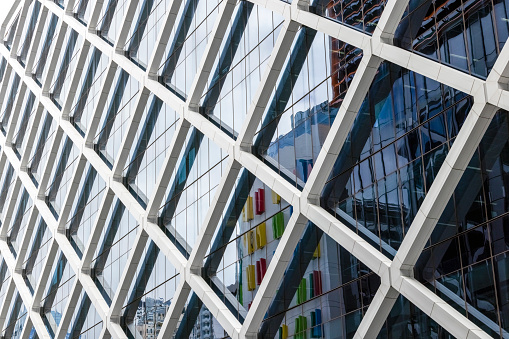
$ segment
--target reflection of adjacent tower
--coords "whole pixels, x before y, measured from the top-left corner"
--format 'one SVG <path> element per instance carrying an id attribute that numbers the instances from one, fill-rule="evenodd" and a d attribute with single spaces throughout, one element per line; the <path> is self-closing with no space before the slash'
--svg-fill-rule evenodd
<path id="1" fill-rule="evenodd" d="M 334 38 L 329 38 L 331 54 L 330 61 L 331 59 L 331 75 L 332 91 L 333 97 L 330 101 L 329 105 L 332 107 L 339 108 L 343 100 L 349 85 L 352 80 L 362 57 L 362 53 L 354 47 Z"/>
<path id="2" fill-rule="evenodd" d="M 199 318 L 199 324 L 196 324 L 195 339 L 213 339 L 214 337 L 213 321 L 212 316 L 210 312 L 206 307 L 202 307 L 200 311 Z"/>

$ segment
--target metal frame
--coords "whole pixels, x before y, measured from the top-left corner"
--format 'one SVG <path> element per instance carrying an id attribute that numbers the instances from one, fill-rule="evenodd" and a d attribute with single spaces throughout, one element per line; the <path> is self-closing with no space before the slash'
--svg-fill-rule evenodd
<path id="1" fill-rule="evenodd" d="M 61 322 L 67 327 L 82 289 L 86 292 L 103 321 L 102 338 L 127 338 L 119 325 L 120 311 L 129 288 L 129 276 L 133 275 L 147 241 L 152 240 L 180 274 L 180 282 L 161 331 L 164 338 L 174 333 L 183 307 L 191 291 L 197 295 L 232 338 L 255 338 L 267 310 L 308 221 L 312 222 L 381 277 L 381 284 L 356 333 L 355 338 L 375 338 L 400 293 L 454 336 L 464 338 L 489 338 L 485 332 L 413 278 L 413 267 L 498 107 L 509 111 L 509 44 L 505 45 L 492 71 L 485 81 L 392 45 L 391 40 L 409 0 L 388 0 L 373 36 L 368 35 L 308 11 L 309 2 L 294 0 L 291 5 L 278 0 L 248 0 L 253 3 L 281 14 L 285 20 L 240 133 L 236 141 L 198 112 L 199 100 L 234 12 L 236 0 L 226 0 L 221 3 L 219 13 L 186 102 L 157 81 L 156 74 L 179 8 L 183 1 L 171 0 L 147 69 L 142 70 L 126 57 L 123 48 L 139 0 L 129 0 L 118 42 L 112 46 L 99 37 L 95 30 L 103 0 L 91 1 L 92 13 L 88 30 L 72 14 L 73 0 L 63 9 L 50 0 L 39 0 L 43 6 L 34 41 L 39 39 L 45 19 L 52 13 L 61 18 L 50 53 L 49 70 L 40 87 L 29 75 L 37 49 L 31 46 L 26 71 L 16 59 L 16 55 L 1 44 L 0 54 L 9 61 L 4 79 L 14 72 L 22 78 L 23 90 L 29 90 L 36 96 L 38 121 L 44 107 L 57 123 L 57 129 L 41 183 L 37 188 L 27 173 L 27 155 L 20 160 L 11 148 L 12 137 L 16 123 L 12 121 L 5 136 L 0 134 L 1 156 L 14 167 L 17 177 L 13 194 L 20 194 L 22 184 L 34 201 L 27 230 L 20 241 L 21 253 L 25 253 L 39 214 L 43 218 L 52 234 L 51 248 L 33 297 L 23 280 L 20 259 L 16 260 L 9 250 L 5 237 L 7 222 L 11 215 L 15 199 L 7 206 L 0 244 L 0 251 L 13 278 L 9 281 L 9 292 L 0 308 L 0 320 L 4 320 L 15 285 L 30 314 L 22 336 L 27 338 L 32 324 L 41 338 L 49 338 L 39 311 L 43 290 L 58 249 L 63 252 L 77 277 Z M 319 206 L 319 196 L 378 68 L 384 59 L 473 96 L 474 104 L 393 261 L 388 258 Z M 252 139 L 300 26 L 306 26 L 362 49 L 363 58 L 303 191 L 298 190 L 251 153 Z M 243 166 L 293 206 L 293 213 L 250 310 L 242 325 L 200 275 L 203 260 L 232 188 Z M 194 127 L 228 153 L 229 163 L 201 228 L 197 243 L 187 259 L 156 224 L 157 209 L 162 201 L 190 127 Z M 145 210 L 121 182 L 121 172 L 129 160 L 128 155 L 149 94 L 153 93 L 174 109 L 180 117 L 173 140 L 156 182 L 156 187 Z M 113 195 L 117 196 L 139 223 L 140 228 L 123 273 L 121 284 L 109 308 L 89 274 L 92 257 L 113 201 Z M 97 130 L 100 117 L 117 65 L 141 84 L 136 107 L 113 168 L 109 168 L 93 149 L 92 141 Z M 76 196 L 85 161 L 89 162 L 106 183 L 106 188 L 87 248 L 81 261 L 63 233 L 72 202 L 71 198 Z M 83 137 L 69 121 L 69 112 L 90 46 L 95 47 L 110 59 L 101 92 L 95 107 L 90 130 Z M 58 146 L 62 136 L 67 136 L 79 150 L 79 162 L 75 167 L 64 210 L 57 221 L 44 200 L 49 173 L 55 164 Z M 67 27 L 71 28 L 84 38 L 76 71 L 72 76 L 70 93 L 61 109 L 51 101 L 48 91 Z M 0 29 L 4 33 L 12 15 L 21 7 L 23 19 L 18 21 L 18 31 L 22 27 L 30 0 L 13 6 Z M 39 121 L 28 131 L 30 149 Z M 67 329 L 60 327 L 56 337 L 64 337 Z M 7 84 L 4 80 L 1 93 L 5 93 Z M 19 31 L 14 46 L 19 42 Z"/>

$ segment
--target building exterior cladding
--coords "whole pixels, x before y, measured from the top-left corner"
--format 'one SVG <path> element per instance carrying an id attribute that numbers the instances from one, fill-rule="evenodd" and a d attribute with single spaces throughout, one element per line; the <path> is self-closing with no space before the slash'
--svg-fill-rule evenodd
<path id="1" fill-rule="evenodd" d="M 2 338 L 470 338 L 509 337 L 509 206 L 509 45 L 509 1 L 501 0 L 292 0 L 22 0 L 15 3 L 0 27 L 0 223 L 0 328 Z"/>

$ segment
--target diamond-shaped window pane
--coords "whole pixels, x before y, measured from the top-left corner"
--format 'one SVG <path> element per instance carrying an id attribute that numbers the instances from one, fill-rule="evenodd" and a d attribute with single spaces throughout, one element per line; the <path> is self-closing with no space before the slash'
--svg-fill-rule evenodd
<path id="1" fill-rule="evenodd" d="M 34 0 L 28 8 L 27 15 L 21 36 L 20 47 L 18 47 L 17 59 L 24 67 L 32 41 L 36 28 L 39 22 L 39 15 L 41 7 L 41 3 L 37 0 Z"/>
<path id="2" fill-rule="evenodd" d="M 77 0 L 79 1 L 75 1 L 75 4 L 73 9 L 73 13 L 74 17 L 84 24 L 87 25 L 90 19 L 90 17 L 93 7 L 94 2 L 92 2 L 92 4 L 90 0 Z"/>
<path id="3" fill-rule="evenodd" d="M 215 190 L 219 183 L 226 164 L 227 153 L 216 145 L 195 128 L 189 130 L 186 142 L 182 150 L 165 194 L 166 201 L 159 211 L 158 224 L 164 228 L 166 234 L 186 258 L 189 256 L 195 243 L 198 238 L 199 230 L 213 198 Z"/>
<path id="4" fill-rule="evenodd" d="M 82 291 L 78 300 L 75 306 L 71 321 L 67 329 L 67 333 L 66 338 L 99 338 L 103 325 L 102 320 L 96 310 L 90 299 L 86 293 Z"/>
<path id="5" fill-rule="evenodd" d="M 8 269 L 7 264 L 4 259 L 0 256 L 0 263 L 1 261 L 0 268 L 0 303 L 3 304 L 3 303 L 6 299 L 6 295 L 10 281 L 11 275 L 10 271 Z"/>
<path id="6" fill-rule="evenodd" d="M 43 174 L 43 170 L 46 166 L 53 141 L 56 134 L 57 124 L 50 114 L 45 110 L 43 117 L 39 124 L 34 145 L 32 145 L 32 149 L 29 158 L 27 172 L 36 186 L 38 186 Z"/>
<path id="7" fill-rule="evenodd" d="M 394 305 L 377 339 L 400 338 L 435 338 L 454 339 L 454 337 L 445 330 L 418 308 L 412 304 L 405 298 L 403 296 L 399 296 Z"/>
<path id="8" fill-rule="evenodd" d="M 95 106 L 99 98 L 101 92 L 103 81 L 106 76 L 109 63 L 109 58 L 98 49 L 94 47 L 89 49 L 85 63 L 85 68 L 83 69 L 79 83 L 81 88 L 77 91 L 72 104 L 70 112 L 70 120 L 83 136 L 89 128 L 94 112 Z"/>
<path id="9" fill-rule="evenodd" d="M 175 293 L 180 277 L 176 269 L 169 263 L 164 255 L 155 244 L 154 242 L 150 241 L 146 244 L 144 252 L 138 266 L 136 275 L 132 278 L 132 282 L 126 299 L 123 304 L 121 325 L 128 337 L 140 338 L 144 338 L 146 334 L 145 329 L 149 326 L 154 329 L 154 338 L 158 334 Z"/>
<path id="10" fill-rule="evenodd" d="M 57 220 L 65 201 L 66 196 L 71 184 L 75 166 L 76 166 L 79 160 L 79 150 L 73 143 L 69 137 L 62 136 L 59 148 L 51 174 L 52 181 L 45 191 L 47 205 Z"/>
<path id="11" fill-rule="evenodd" d="M 158 175 L 170 146 L 176 129 L 179 118 L 177 112 L 164 103 L 161 99 L 154 95 L 150 95 L 138 128 L 137 134 L 129 155 L 129 161 L 123 171 L 124 183 L 129 190 L 137 199 L 143 207 L 146 207 L 153 193 Z"/>
<path id="12" fill-rule="evenodd" d="M 257 89 L 278 36 L 282 29 L 284 18 L 262 7 L 254 5 L 248 2 L 239 2 L 236 8 L 220 50 L 208 80 L 208 84 L 200 102 L 200 112 L 232 137 L 236 138 L 241 129 Z"/>
<path id="13" fill-rule="evenodd" d="M 27 131 L 30 131 L 35 117 L 35 114 L 38 108 L 36 96 L 30 91 L 27 91 L 25 96 L 21 118 L 18 118 L 17 125 L 15 129 L 16 133 L 14 135 L 12 139 L 12 145 L 13 149 L 20 160 L 23 153 L 27 143 L 28 139 Z"/>
<path id="14" fill-rule="evenodd" d="M 72 213 L 66 224 L 67 234 L 72 245 L 80 258 L 81 258 L 85 250 L 85 247 L 88 243 L 89 237 L 92 232 L 92 228 L 96 220 L 96 216 L 100 206 L 106 185 L 103 179 L 99 176 L 97 172 L 92 166 L 88 165 L 81 178 L 77 193 L 71 209 Z"/>
<path id="15" fill-rule="evenodd" d="M 111 207 L 104 227 L 101 233 L 99 242 L 91 264 L 93 271 L 92 277 L 95 283 L 106 302 L 109 306 L 117 290 L 130 252 L 135 242 L 136 235 L 139 230 L 138 224 L 132 215 L 118 199 L 115 199 Z"/>
<path id="16" fill-rule="evenodd" d="M 288 181 L 301 189 L 307 180 L 352 79 L 362 58 L 362 51 L 335 39 L 306 27 L 302 27 L 298 33 L 284 67 L 277 82 L 274 92 L 264 115 L 261 126 L 253 141 L 254 148 L 259 157 Z"/>
<path id="17" fill-rule="evenodd" d="M 292 213 L 292 207 L 262 182 L 246 170 L 242 170 L 237 179 L 237 183 L 231 193 L 226 206 L 223 212 L 223 216 L 217 227 L 203 264 L 204 277 L 210 286 L 223 301 L 234 315 L 242 322 L 246 316 L 276 249 Z"/>
<path id="18" fill-rule="evenodd" d="M 184 101 L 188 94 L 213 27 L 219 11 L 219 4 L 217 0 L 188 0 L 184 1 L 175 20 L 175 26 L 169 40 L 164 54 L 165 58 L 160 66 L 158 73 L 160 82 L 168 88 Z"/>
<path id="19" fill-rule="evenodd" d="M 322 205 L 346 225 L 355 230 L 364 238 L 390 257 L 394 256 L 400 244 L 445 158 L 454 139 L 463 123 L 471 105 L 472 99 L 464 94 L 430 79 L 384 61 L 381 65 L 334 166 L 329 180 L 322 193 Z"/>
<path id="20" fill-rule="evenodd" d="M 25 320 L 27 319 L 28 315 L 27 309 L 22 300 L 20 294 L 15 291 L 14 293 L 15 297 L 10 309 L 9 310 L 9 316 L 6 321 L 4 325 L 4 329 L 2 334 L 5 338 L 9 338 L 16 339 L 21 338 L 21 333 L 25 324 Z"/>
<path id="21" fill-rule="evenodd" d="M 47 74 L 49 68 L 45 67 L 49 58 L 49 54 L 53 41 L 57 35 L 57 26 L 59 19 L 57 15 L 51 13 L 51 16 L 46 18 L 45 26 L 43 30 L 42 37 L 41 41 L 37 42 L 38 45 L 36 54 L 37 56 L 32 71 L 32 78 L 41 86 L 43 80 Z"/>
<path id="22" fill-rule="evenodd" d="M 493 3 L 489 1 L 479 0 L 464 2 L 457 0 L 412 0 L 409 4 L 394 36 L 395 45 L 423 55 L 471 74 L 485 78 L 493 66 L 509 34 L 509 27 L 506 21 L 507 15 L 506 2 L 501 1 Z"/>
<path id="23" fill-rule="evenodd" d="M 263 337 L 272 337 L 286 334 L 296 337 L 351 338 L 355 333 L 380 284 L 380 278 L 358 260 L 312 223 L 308 223 L 303 235 L 287 268 L 283 280 L 280 284 L 259 330 L 259 335 Z"/>
<path id="24" fill-rule="evenodd" d="M 228 338 L 229 336 L 211 312 L 207 308 L 195 293 L 193 292 L 189 297 L 182 312 L 183 316 L 179 320 L 177 327 L 174 333 L 174 338 Z"/>
<path id="25" fill-rule="evenodd" d="M 19 10 L 15 16 L 15 18 L 7 29 L 5 34 L 3 40 L 4 45 L 10 50 L 10 49 L 12 45 L 17 28 L 21 10 Z M 6 19 L 9 20 L 9 18 Z"/>
<path id="26" fill-rule="evenodd" d="M 139 81 L 137 81 L 121 68 L 117 68 L 113 84 L 110 88 L 106 106 L 104 106 L 101 118 L 100 128 L 94 140 L 94 147 L 98 153 L 108 166 L 112 167 L 128 126 L 129 117 L 135 110 L 137 95 L 140 89 Z"/>
<path id="27" fill-rule="evenodd" d="M 18 74 L 14 72 L 11 72 L 11 76 L 9 80 L 8 95 L 3 101 L 0 117 L 0 129 L 3 134 L 6 135 L 8 124 L 12 115 L 15 101 L 18 93 L 21 87 L 20 82 L 20 78 Z"/>
<path id="28" fill-rule="evenodd" d="M 508 246 L 504 240 L 507 227 L 509 223 L 505 183 L 509 177 L 507 162 L 509 151 L 509 113 L 501 110 L 495 116 L 482 139 L 460 181 L 440 218 L 424 251 L 420 256 L 415 268 L 415 277 L 427 285 L 444 300 L 492 336 L 497 336 L 509 330 L 509 319 L 506 315 L 508 306 L 505 301 L 507 277 L 505 273 L 509 264 L 506 258 Z"/>
<path id="29" fill-rule="evenodd" d="M 51 242 L 51 233 L 43 219 L 39 216 L 35 225 L 36 225 L 30 239 L 30 244 L 25 256 L 23 263 L 23 268 L 22 275 L 31 293 L 33 294 L 40 280 L 40 276 L 42 272 L 44 264 L 47 258 L 47 254 L 49 253 Z"/>
<path id="30" fill-rule="evenodd" d="M 128 0 L 110 0 L 108 1 L 104 1 L 101 5 L 101 10 L 98 21 L 97 26 L 98 29 L 97 34 L 108 43 L 113 46 L 122 27 L 123 19 L 127 10 L 129 2 Z"/>
<path id="31" fill-rule="evenodd" d="M 159 31 L 164 22 L 164 18 L 168 9 L 170 0 L 148 0 L 146 1 L 139 1 L 128 36 L 130 37 L 126 42 L 124 47 L 125 53 L 131 60 L 141 68 L 145 70 L 152 54 L 157 45 L 157 39 Z"/>
<path id="32" fill-rule="evenodd" d="M 17 199 L 13 217 L 11 217 L 11 221 L 10 226 L 8 230 L 8 244 L 15 258 L 17 254 L 19 252 L 19 248 L 20 242 L 24 235 L 26 231 L 28 225 L 30 213 L 32 209 L 33 202 L 25 188 L 22 188 L 22 192 L 19 194 Z"/>
<path id="33" fill-rule="evenodd" d="M 71 290 L 76 277 L 70 266 L 67 259 L 60 250 L 53 263 L 52 270 L 52 278 L 47 282 L 45 290 L 45 296 L 41 301 L 42 308 L 41 315 L 43 321 L 50 336 L 53 338 L 61 321 L 63 313 L 65 309 L 69 295 L 71 295 Z"/>
<path id="34" fill-rule="evenodd" d="M 51 81 L 50 92 L 50 98 L 55 103 L 58 108 L 62 109 L 64 102 L 68 97 L 72 76 L 78 65 L 77 65 L 82 46 L 83 46 L 83 37 L 74 30 L 69 28 L 64 39 L 65 47 L 63 47 L 61 53 L 58 57 L 59 62 Z"/>
<path id="35" fill-rule="evenodd" d="M 14 183 L 17 177 L 15 173 L 14 169 L 11 164 L 7 162 L 4 168 L 4 173 L 5 173 L 2 177 L 0 196 L 0 211 L 3 218 L 6 214 L 7 208 L 8 203 L 12 196 L 14 187 Z"/>

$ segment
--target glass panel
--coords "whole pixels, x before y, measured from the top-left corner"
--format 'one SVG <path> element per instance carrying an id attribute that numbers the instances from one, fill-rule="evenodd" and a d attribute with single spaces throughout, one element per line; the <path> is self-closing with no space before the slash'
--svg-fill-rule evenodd
<path id="1" fill-rule="evenodd" d="M 408 6 L 404 16 L 399 25 L 394 38 L 394 43 L 398 46 L 418 53 L 476 76 L 486 78 L 503 46 L 502 39 L 497 41 L 495 31 L 503 36 L 507 36 L 509 31 L 506 20 L 505 5 L 498 3 L 494 7 L 492 1 L 480 0 L 470 0 L 466 1 L 454 0 L 442 0 L 438 1 L 426 0 L 412 0 Z"/>
<path id="2" fill-rule="evenodd" d="M 4 259 L 0 256 L 0 262 L 1 260 L 0 269 L 0 304 L 3 304 L 4 300 L 5 300 L 7 291 L 11 276 L 10 272 L 7 267 L 7 264 Z"/>
<path id="3" fill-rule="evenodd" d="M 8 48 L 6 49 L 10 50 L 13 42 L 15 33 L 17 29 L 20 14 L 21 10 L 14 16 L 15 18 L 9 27 L 8 27 L 4 36 L 4 45 Z"/>
<path id="4" fill-rule="evenodd" d="M 80 258 L 81 258 L 84 252 L 94 225 L 96 220 L 96 215 L 99 211 L 102 198 L 106 185 L 100 176 L 97 175 L 97 171 L 92 166 L 88 165 L 86 171 L 86 175 L 82 175 L 78 190 L 71 209 L 73 212 L 66 224 L 67 234 L 72 245 Z"/>
<path id="5" fill-rule="evenodd" d="M 27 171 L 35 185 L 38 186 L 39 180 L 42 180 L 42 171 L 45 167 L 48 159 L 50 150 L 56 130 L 56 124 L 50 114 L 45 109 L 44 118 L 38 126 L 37 135 L 37 141 L 36 146 L 32 148 L 27 167 Z"/>
<path id="6" fill-rule="evenodd" d="M 194 292 L 189 297 L 182 313 L 183 315 L 179 320 L 176 330 L 173 335 L 174 338 L 229 338 L 228 335 L 213 315 L 201 301 Z"/>
<path id="7" fill-rule="evenodd" d="M 429 338 L 454 339 L 454 337 L 441 327 L 432 319 L 402 296 L 399 296 L 394 305 L 377 339 L 402 338 L 407 339 L 416 338 Z"/>
<path id="8" fill-rule="evenodd" d="M 370 34 L 373 33 L 376 27 L 386 3 L 386 0 L 353 0 L 341 1 L 335 0 L 331 1 L 321 0 L 313 0 L 311 3 L 312 7 L 315 7 L 316 14 L 341 22 L 352 27 Z"/>
<path id="9" fill-rule="evenodd" d="M 129 157 L 130 161 L 123 171 L 124 182 L 129 191 L 135 196 L 143 207 L 146 207 L 151 196 L 160 170 L 165 158 L 173 137 L 178 120 L 177 113 L 156 96 L 150 95 L 147 106 L 145 108 L 142 119 L 135 138 L 136 142 L 131 149 Z"/>
<path id="10" fill-rule="evenodd" d="M 86 25 L 88 24 L 93 6 L 89 4 L 90 0 L 80 0 L 75 2 L 75 5 L 73 10 L 73 14 L 76 19 Z"/>
<path id="11" fill-rule="evenodd" d="M 131 26 L 129 34 L 129 38 L 124 47 L 127 56 L 136 64 L 141 68 L 145 70 L 147 66 L 152 53 L 156 47 L 157 42 L 158 32 L 163 22 L 164 16 L 168 8 L 169 0 L 145 0 L 139 3 L 135 17 L 136 19 Z"/>
<path id="12" fill-rule="evenodd" d="M 495 116 L 482 139 L 460 181 L 439 220 L 425 249 L 421 255 L 415 268 L 416 277 L 447 302 L 493 337 L 505 337 L 509 328 L 508 320 L 506 316 L 506 280 L 507 234 L 508 216 L 506 186 L 508 175 L 507 162 L 509 151 L 509 113 L 501 110 Z"/>
<path id="13" fill-rule="evenodd" d="M 5 72 L 7 68 L 7 61 L 4 57 L 0 57 L 0 81 L 2 81 L 4 77 Z"/>
<path id="14" fill-rule="evenodd" d="M 44 37 L 43 44 L 39 43 L 36 54 L 37 58 L 34 66 L 32 70 L 32 78 L 41 86 L 43 80 L 47 74 L 46 63 L 48 59 L 49 51 L 51 47 L 53 40 L 57 36 L 56 32 L 56 28 L 58 23 L 58 17 L 53 13 L 46 21 L 45 26 L 43 30 L 42 37 Z"/>
<path id="15" fill-rule="evenodd" d="M 102 6 L 101 13 L 98 22 L 97 27 L 99 27 L 97 34 L 107 42 L 113 46 L 120 31 L 122 23 L 127 8 L 128 0 L 110 0 L 106 5 L 106 1 Z"/>
<path id="16" fill-rule="evenodd" d="M 22 187 L 22 193 L 18 195 L 16 202 L 16 211 L 14 216 L 11 220 L 10 229 L 9 227 L 8 232 L 7 243 L 9 247 L 15 258 L 16 258 L 19 250 L 19 246 L 22 239 L 25 233 L 29 220 L 30 213 L 32 208 L 33 204 L 32 200 L 24 187 Z"/>
<path id="17" fill-rule="evenodd" d="M 10 78 L 9 83 L 10 85 L 8 89 L 8 95 L 3 101 L 1 114 L 0 119 L 0 128 L 5 137 L 8 125 L 12 112 L 15 101 L 20 88 L 20 78 L 18 74 L 13 71 Z"/>
<path id="18" fill-rule="evenodd" d="M 50 177 L 52 180 L 45 193 L 46 197 L 46 201 L 56 220 L 58 218 L 69 188 L 73 174 L 74 168 L 78 160 L 79 152 L 78 148 L 74 146 L 69 137 L 64 136 L 60 143 L 59 150 L 55 159 L 59 159 L 54 165 Z"/>
<path id="19" fill-rule="evenodd" d="M 102 245 L 97 247 L 91 264 L 92 270 L 91 276 L 106 302 L 110 305 L 118 286 L 126 264 L 130 251 L 133 247 L 138 229 L 138 223 L 121 202 L 116 198 L 114 201 L 107 218 L 98 243 Z"/>
<path id="20" fill-rule="evenodd" d="M 260 128 L 253 141 L 255 150 L 260 158 L 288 181 L 302 189 L 307 180 L 348 88 L 362 57 L 362 51 L 333 38 L 308 28 L 302 28 L 298 33 L 283 71 L 280 75 L 271 101 L 266 111 Z"/>
<path id="21" fill-rule="evenodd" d="M 70 113 L 70 121 L 83 136 L 84 136 L 90 124 L 99 95 L 102 88 L 102 82 L 106 76 L 109 63 L 109 58 L 102 54 L 97 48 L 94 47 L 89 50 L 85 64 L 87 66 L 82 73 L 79 83 L 82 86 L 78 96 L 75 96 Z"/>
<path id="22" fill-rule="evenodd" d="M 104 106 L 101 121 L 102 128 L 98 133 L 94 139 L 95 149 L 108 166 L 112 167 L 119 150 L 125 132 L 128 127 L 126 123 L 129 119 L 131 112 L 134 112 L 136 103 L 135 97 L 139 90 L 139 83 L 126 72 L 118 67 L 114 81 L 115 85 L 110 92 L 107 100 L 108 104 Z"/>
<path id="23" fill-rule="evenodd" d="M 192 84 L 198 65 L 204 52 L 208 39 L 219 11 L 219 0 L 185 0 L 183 5 L 180 10 L 175 21 L 176 25 L 171 35 L 165 52 L 166 58 L 162 63 L 159 69 L 160 82 L 165 85 L 184 101 Z"/>
<path id="24" fill-rule="evenodd" d="M 264 337 L 282 335 L 287 334 L 296 338 L 308 337 L 327 338 L 352 338 L 360 323 L 380 284 L 380 278 L 339 245 L 312 223 L 308 223 L 303 235 L 287 268 L 285 275 L 271 304 L 260 329 L 258 334 Z"/>
<path id="25" fill-rule="evenodd" d="M 25 135 L 27 130 L 30 130 L 37 110 L 36 100 L 36 96 L 29 90 L 27 90 L 23 101 L 24 105 L 23 111 L 21 120 L 18 117 L 17 125 L 15 129 L 16 132 L 12 138 L 12 147 L 19 160 L 20 159 L 27 142 L 29 136 Z"/>
<path id="26" fill-rule="evenodd" d="M 42 319 L 51 338 L 54 338 L 59 325 L 71 291 L 75 277 L 74 273 L 68 264 L 67 259 L 60 250 L 53 264 L 52 271 L 53 273 L 52 278 L 47 282 L 45 290 L 46 292 L 45 296 L 41 301 L 42 308 L 41 312 Z"/>
<path id="27" fill-rule="evenodd" d="M 242 170 L 237 179 L 237 183 L 232 191 L 213 240 L 204 261 L 204 272 L 206 281 L 237 318 L 242 322 L 257 292 L 292 213 L 292 207 L 247 170 Z"/>
<path id="28" fill-rule="evenodd" d="M 177 286 L 179 281 L 179 276 L 177 270 L 167 261 L 165 256 L 153 242 L 149 241 L 146 246 L 138 267 L 136 275 L 134 276 L 122 310 L 121 325 L 126 334 L 129 338 L 154 338 L 158 335 L 169 307 L 172 301 Z"/>
<path id="29" fill-rule="evenodd" d="M 38 24 L 40 10 L 41 6 L 40 2 L 37 0 L 32 2 L 28 9 L 27 16 L 21 37 L 21 47 L 18 48 L 17 56 L 17 60 L 24 66 L 27 58 L 28 52 L 32 42 L 32 38 L 34 34 L 36 28 Z"/>
<path id="30" fill-rule="evenodd" d="M 82 291 L 79 298 L 70 323 L 67 329 L 67 333 L 66 338 L 100 338 L 100 334 L 102 329 L 102 321 L 100 317 L 87 294 L 83 291 Z"/>
<path id="31" fill-rule="evenodd" d="M 215 193 L 215 189 L 219 184 L 226 162 L 227 154 L 200 132 L 193 128 L 188 133 L 187 139 L 179 157 L 176 168 L 170 180 L 170 184 L 166 191 L 166 201 L 159 211 L 159 225 L 164 228 L 166 234 L 169 238 L 179 249 L 184 256 L 188 257 L 190 252 L 198 237 L 199 230 Z"/>
<path id="32" fill-rule="evenodd" d="M 414 218 L 469 110 L 472 100 L 463 93 L 395 65 L 385 62 L 381 65 L 334 166 L 329 181 L 322 192 L 322 206 L 389 257 L 393 257 Z"/>
<path id="33" fill-rule="evenodd" d="M 11 197 L 14 185 L 16 178 L 14 169 L 11 164 L 7 162 L 5 166 L 4 165 L 4 170 L 2 176 L 0 196 L 0 210 L 3 218 L 3 213 L 5 213 L 7 209 L 6 206 L 6 202 L 9 202 Z"/>
<path id="34" fill-rule="evenodd" d="M 10 314 L 8 320 L 5 324 L 5 327 L 2 335 L 4 338 L 17 339 L 21 339 L 21 333 L 23 329 L 28 313 L 26 308 L 19 294 L 16 289 L 15 293 L 16 297 L 12 299 L 15 300 L 10 309 Z"/>
<path id="35" fill-rule="evenodd" d="M 62 50 L 62 54 L 59 56 L 59 62 L 58 71 L 55 71 L 50 89 L 50 97 L 55 104 L 61 109 L 64 103 L 64 101 L 68 96 L 70 83 L 75 69 L 76 69 L 79 56 L 83 42 L 83 37 L 74 30 L 69 28 L 64 39 L 67 43 L 65 49 Z"/>
<path id="36" fill-rule="evenodd" d="M 235 138 L 240 130 L 261 78 L 282 26 L 283 18 L 273 12 L 246 2 L 238 2 L 234 17 L 230 23 L 230 29 L 221 49 L 221 53 L 215 62 L 213 70 L 209 77 L 207 89 L 201 98 L 200 107 L 201 112 L 220 128 L 231 136 Z"/>
<path id="37" fill-rule="evenodd" d="M 52 236 L 43 219 L 39 215 L 36 225 L 37 225 L 32 234 L 28 251 L 27 250 L 23 264 L 22 275 L 32 295 L 34 292 L 40 277 L 46 257 L 50 249 L 51 239 Z"/>

